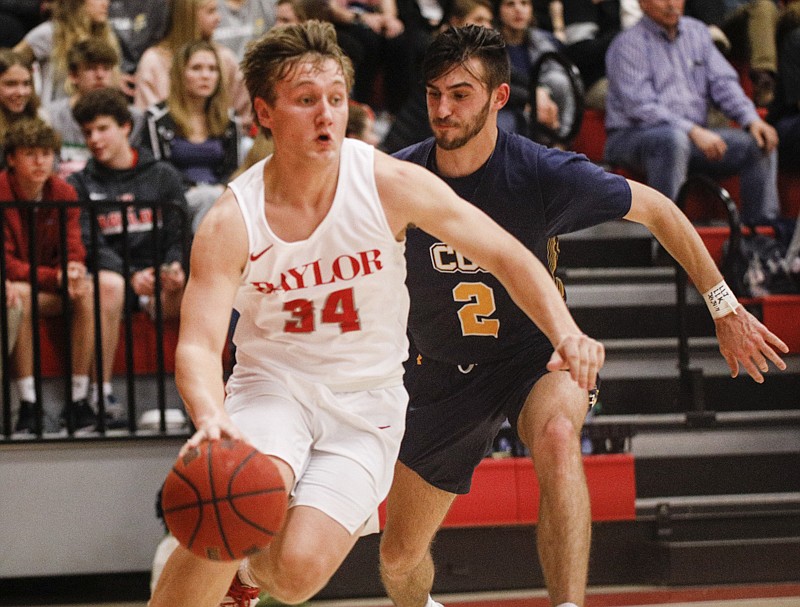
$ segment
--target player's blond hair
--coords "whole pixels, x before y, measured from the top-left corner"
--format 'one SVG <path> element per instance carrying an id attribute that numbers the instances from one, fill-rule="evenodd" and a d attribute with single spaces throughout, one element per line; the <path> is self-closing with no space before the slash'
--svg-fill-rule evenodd
<path id="1" fill-rule="evenodd" d="M 251 100 L 259 98 L 272 105 L 276 98 L 276 84 L 301 62 L 310 61 L 316 64 L 320 64 L 329 59 L 336 61 L 342 69 L 347 89 L 351 90 L 354 79 L 354 69 L 351 61 L 338 45 L 335 29 L 331 23 L 314 20 L 310 20 L 302 23 L 277 27 L 270 30 L 259 39 L 249 44 L 241 65 L 244 78 Z"/>

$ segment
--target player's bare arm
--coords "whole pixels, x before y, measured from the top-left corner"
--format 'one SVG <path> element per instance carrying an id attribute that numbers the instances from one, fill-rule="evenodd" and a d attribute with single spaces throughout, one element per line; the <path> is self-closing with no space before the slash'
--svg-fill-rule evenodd
<path id="1" fill-rule="evenodd" d="M 706 292 L 723 280 L 722 276 L 694 227 L 674 203 L 653 189 L 637 182 L 629 181 L 632 192 L 631 210 L 624 218 L 646 226 L 671 255 L 680 263 L 701 294 Z M 768 372 L 768 360 L 782 371 L 787 367 L 776 350 L 785 353 L 789 352 L 786 344 L 775 335 L 740 304 L 735 311 L 715 320 L 716 330 L 720 351 L 728 364 L 733 378 L 739 374 L 739 363 L 757 383 L 764 382 L 763 373 Z"/>
<path id="2" fill-rule="evenodd" d="M 598 370 L 604 362 L 604 349 L 600 343 L 584 335 L 572 318 L 548 271 L 532 253 L 478 208 L 458 197 L 444 182 L 422 167 L 376 152 L 376 177 L 379 193 L 392 229 L 401 238 L 407 225 L 414 225 L 444 241 L 497 277 L 517 304 L 548 337 L 557 352 L 548 366 L 549 370 L 568 369 L 574 381 L 584 388 L 594 387 Z"/>
<path id="3" fill-rule="evenodd" d="M 215 440 L 223 437 L 242 438 L 240 432 L 231 422 L 223 407 L 224 391 L 221 355 L 227 338 L 231 312 L 242 272 L 247 258 L 247 236 L 242 216 L 231 192 L 227 190 L 209 211 L 194 239 L 191 257 L 191 271 L 182 303 L 179 338 L 176 353 L 176 383 L 197 430 L 184 448 L 198 445 L 204 440 Z"/>

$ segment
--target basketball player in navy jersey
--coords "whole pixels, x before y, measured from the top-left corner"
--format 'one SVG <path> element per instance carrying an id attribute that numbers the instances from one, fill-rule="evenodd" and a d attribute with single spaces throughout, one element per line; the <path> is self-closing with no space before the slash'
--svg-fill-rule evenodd
<path id="1" fill-rule="evenodd" d="M 259 586 L 284 603 L 297 604 L 316 594 L 336 571 L 389 490 L 404 428 L 407 395 L 403 385 L 403 362 L 407 356 L 406 324 L 408 309 L 404 248 L 406 227 L 412 223 L 434 234 L 495 275 L 547 337 L 550 348 L 546 368 L 569 370 L 563 374 L 583 392 L 592 387 L 604 358 L 603 346 L 580 332 L 543 264 L 522 244 L 424 168 L 391 157 L 362 142 L 345 138 L 353 66 L 337 45 L 332 24 L 312 21 L 273 29 L 248 49 L 242 67 L 259 124 L 273 133 L 274 153 L 237 177 L 207 215 L 195 236 L 176 355 L 176 382 L 197 429 L 183 450 L 224 437 L 243 438 L 273 459 L 291 496 L 286 521 L 269 547 L 241 563 L 208 561 L 179 546 L 169 557 L 151 599 L 151 607 L 246 605 L 257 599 Z M 221 354 L 227 337 L 231 307 L 240 312 L 236 330 L 237 364 L 224 387 Z"/>
<path id="2" fill-rule="evenodd" d="M 579 439 L 590 396 L 588 389 L 571 381 L 568 374 L 546 368 L 551 352 L 549 341 L 520 311 L 491 271 L 474 261 L 459 245 L 412 229 L 407 234 L 408 287 L 411 298 L 409 333 L 420 355 L 408 370 L 405 381 L 410 397 L 406 431 L 387 504 L 387 519 L 381 543 L 381 572 L 387 592 L 398 607 L 432 607 L 438 604 L 429 596 L 435 574 L 429 546 L 455 497 L 469 491 L 472 473 L 491 445 L 502 422 L 507 418 L 531 452 L 540 485 L 538 551 L 551 603 L 560 607 L 584 605 L 591 527 L 589 497 L 583 470 Z M 501 36 L 492 30 L 472 25 L 441 33 L 428 48 L 424 62 L 429 121 L 435 136 L 395 154 L 426 167 L 523 242 L 554 273 L 557 253 L 555 236 L 621 217 L 645 225 L 683 266 L 708 303 L 715 320 L 720 349 L 735 377 L 740 365 L 759 383 L 770 361 L 781 370 L 786 366 L 776 351 L 786 352 L 788 347 L 736 302 L 691 224 L 670 200 L 645 186 L 605 172 L 580 155 L 546 148 L 525 138 L 500 131 L 496 125 L 497 112 L 509 98 L 508 60 Z"/>

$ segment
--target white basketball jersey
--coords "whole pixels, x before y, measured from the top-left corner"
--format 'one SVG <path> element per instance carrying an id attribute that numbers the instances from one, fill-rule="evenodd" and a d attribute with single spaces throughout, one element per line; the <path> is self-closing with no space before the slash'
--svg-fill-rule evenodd
<path id="1" fill-rule="evenodd" d="M 264 209 L 263 168 L 269 158 L 256 164 L 229 185 L 244 216 L 249 242 L 249 256 L 234 306 L 240 315 L 234 335 L 237 362 L 233 376 L 276 367 L 312 381 L 321 382 L 336 391 L 354 391 L 402 384 L 403 362 L 407 356 L 406 326 L 409 306 L 404 255 L 405 243 L 397 241 L 392 233 L 377 192 L 374 175 L 374 148 L 359 141 L 345 139 L 341 148 L 339 179 L 331 208 L 314 232 L 304 241 L 284 242 L 269 228 Z"/>

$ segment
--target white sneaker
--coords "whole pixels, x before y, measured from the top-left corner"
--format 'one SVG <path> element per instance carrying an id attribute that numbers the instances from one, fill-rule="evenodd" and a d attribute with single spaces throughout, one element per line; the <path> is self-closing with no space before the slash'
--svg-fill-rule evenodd
<path id="1" fill-rule="evenodd" d="M 178 431 L 188 427 L 188 422 L 186 417 L 181 409 L 173 408 L 169 408 L 165 410 L 165 422 L 167 431 Z M 157 408 L 143 412 L 139 419 L 138 424 L 139 429 L 143 430 L 158 431 L 160 427 L 160 412 Z"/>

